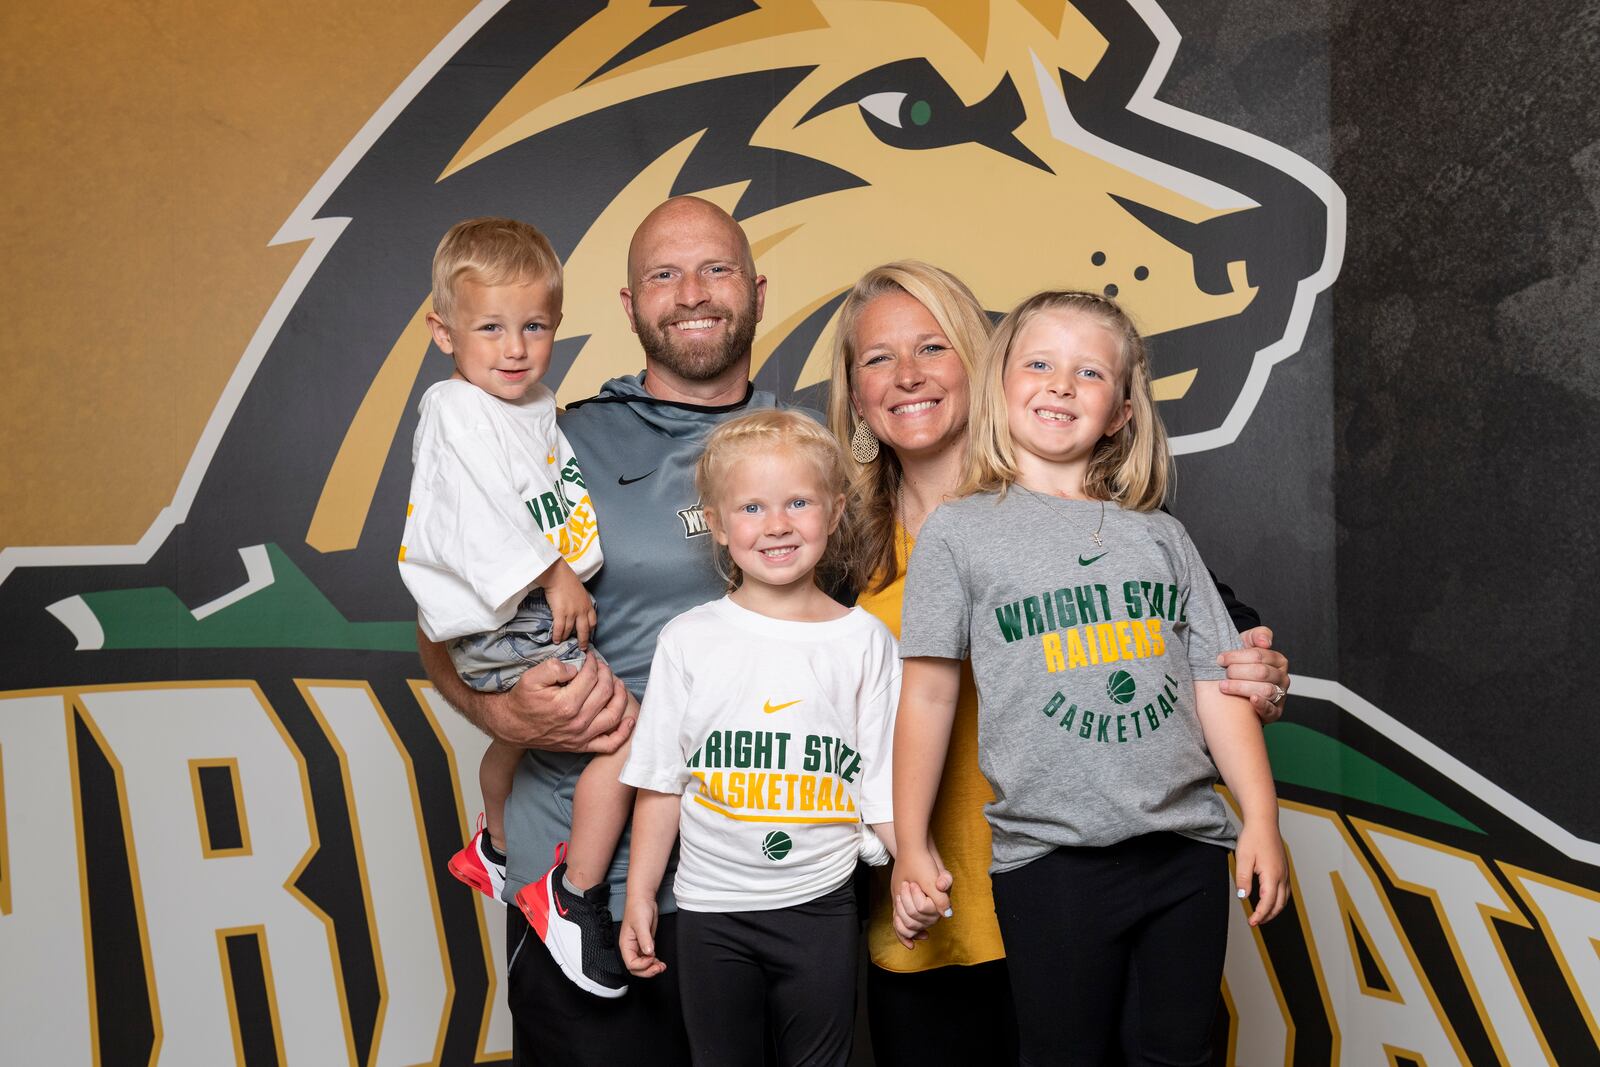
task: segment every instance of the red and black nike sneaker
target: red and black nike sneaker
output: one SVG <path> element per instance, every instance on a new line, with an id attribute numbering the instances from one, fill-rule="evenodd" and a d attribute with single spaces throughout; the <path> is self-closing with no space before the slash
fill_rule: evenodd
<path id="1" fill-rule="evenodd" d="M 562 882 L 566 867 L 564 843 L 556 848 L 556 863 L 542 878 L 517 892 L 516 902 L 567 978 L 585 991 L 604 998 L 618 998 L 627 993 L 629 976 L 620 957 L 617 935 L 609 907 L 610 888 L 603 882 L 578 895 L 568 890 Z"/>

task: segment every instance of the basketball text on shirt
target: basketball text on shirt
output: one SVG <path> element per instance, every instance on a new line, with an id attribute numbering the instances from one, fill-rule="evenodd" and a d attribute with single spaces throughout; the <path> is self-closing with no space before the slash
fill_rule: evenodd
<path id="1" fill-rule="evenodd" d="M 856 782 L 862 768 L 862 755 L 840 737 L 807 734 L 799 744 L 791 745 L 792 733 L 778 731 L 720 730 L 712 732 L 686 763 L 699 787 L 695 801 L 734 820 L 768 822 L 857 822 L 860 818 L 845 785 Z M 791 755 L 798 759 L 799 767 L 789 770 Z"/>

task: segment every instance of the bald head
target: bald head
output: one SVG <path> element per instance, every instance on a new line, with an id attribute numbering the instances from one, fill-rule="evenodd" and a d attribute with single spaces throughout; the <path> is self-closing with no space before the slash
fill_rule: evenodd
<path id="1" fill-rule="evenodd" d="M 647 388 L 666 398 L 711 403 L 707 398 L 742 393 L 748 382 L 753 338 L 764 308 L 765 278 L 756 274 L 749 242 L 739 224 L 723 209 L 699 197 L 685 196 L 670 199 L 651 211 L 637 229 L 629 248 L 628 287 L 621 290 L 622 304 L 646 354 Z"/>
<path id="2" fill-rule="evenodd" d="M 734 258 L 748 276 L 755 276 L 753 257 L 747 236 L 736 220 L 719 206 L 700 197 L 686 195 L 669 198 L 651 211 L 636 229 L 629 246 L 627 269 L 629 286 L 636 286 L 643 272 L 657 266 L 688 265 L 667 263 L 666 259 L 681 259 L 686 251 L 698 258 Z"/>

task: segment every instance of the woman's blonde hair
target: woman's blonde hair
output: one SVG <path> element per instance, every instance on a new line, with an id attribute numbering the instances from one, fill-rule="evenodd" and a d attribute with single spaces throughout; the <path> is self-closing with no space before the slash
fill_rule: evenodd
<path id="1" fill-rule="evenodd" d="M 974 384 L 972 421 L 962 495 L 978 492 L 1004 492 L 1020 477 L 1007 415 L 1003 381 L 1008 357 L 1016 338 L 1029 321 L 1043 312 L 1058 311 L 1084 314 L 1109 331 L 1118 342 L 1120 362 L 1120 398 L 1131 402 L 1131 415 L 1115 434 L 1096 443 L 1084 481 L 1084 491 L 1089 498 L 1113 501 L 1130 510 L 1149 511 L 1158 508 L 1165 500 L 1171 477 L 1171 459 L 1165 430 L 1154 406 L 1147 349 L 1132 320 L 1114 300 L 1093 293 L 1076 291 L 1043 291 L 1026 299 L 1003 318 L 991 337 Z"/>
<path id="2" fill-rule="evenodd" d="M 969 381 L 973 378 L 975 361 L 989 334 L 990 322 L 974 294 L 958 277 L 922 261 L 906 260 L 871 268 L 855 283 L 840 309 L 835 326 L 829 406 L 829 425 L 841 443 L 849 443 L 858 422 L 852 403 L 856 349 L 855 331 L 864 310 L 875 298 L 898 292 L 911 297 L 926 308 L 950 343 Z M 884 444 L 875 460 L 862 465 L 846 452 L 845 463 L 851 474 L 851 505 L 857 521 L 859 541 L 859 571 L 849 576 L 852 587 L 860 589 L 873 579 L 880 590 L 897 578 L 896 535 L 897 509 L 904 478 L 900 463 L 893 450 Z"/>
<path id="3" fill-rule="evenodd" d="M 842 449 L 832 435 L 813 419 L 796 411 L 767 409 L 730 419 L 711 432 L 696 467 L 695 484 L 708 519 L 720 522 L 719 501 L 733 467 L 753 454 L 783 452 L 798 456 L 815 469 L 825 500 L 821 502 L 838 521 L 816 570 L 816 583 L 823 589 L 832 589 L 855 572 L 853 523 L 849 507 L 839 505 L 840 498 L 848 496 L 849 478 Z M 740 585 L 743 575 L 726 548 L 713 537 L 714 562 L 730 593 Z"/>

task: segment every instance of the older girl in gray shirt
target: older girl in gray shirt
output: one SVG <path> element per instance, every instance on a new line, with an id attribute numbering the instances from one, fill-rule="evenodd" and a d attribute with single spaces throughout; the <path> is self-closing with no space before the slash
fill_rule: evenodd
<path id="1" fill-rule="evenodd" d="M 894 797 L 899 857 L 891 884 L 911 900 L 922 894 L 946 910 L 927 830 L 956 703 L 959 661 L 970 655 L 979 692 L 979 762 L 996 798 L 985 810 L 993 832 L 993 886 L 1026 1063 L 1205 1063 L 1220 984 L 1230 902 L 1226 850 L 1237 851 L 1236 895 L 1260 888 L 1251 924 L 1275 917 L 1287 897 L 1287 866 L 1277 828 L 1276 798 L 1259 721 L 1246 701 L 1220 693 L 1217 655 L 1237 646 L 1237 636 L 1196 549 L 1179 523 L 1161 511 L 1170 461 L 1163 427 L 1155 413 L 1145 346 L 1117 304 L 1091 293 L 1045 292 L 1026 300 L 1001 323 L 976 377 L 965 496 L 938 509 L 924 525 L 908 569 L 901 653 L 906 662 L 894 750 Z M 1240 829 L 1215 787 L 1219 768 L 1244 818 Z M 903 936 L 917 930 L 914 910 L 900 908 Z"/>

